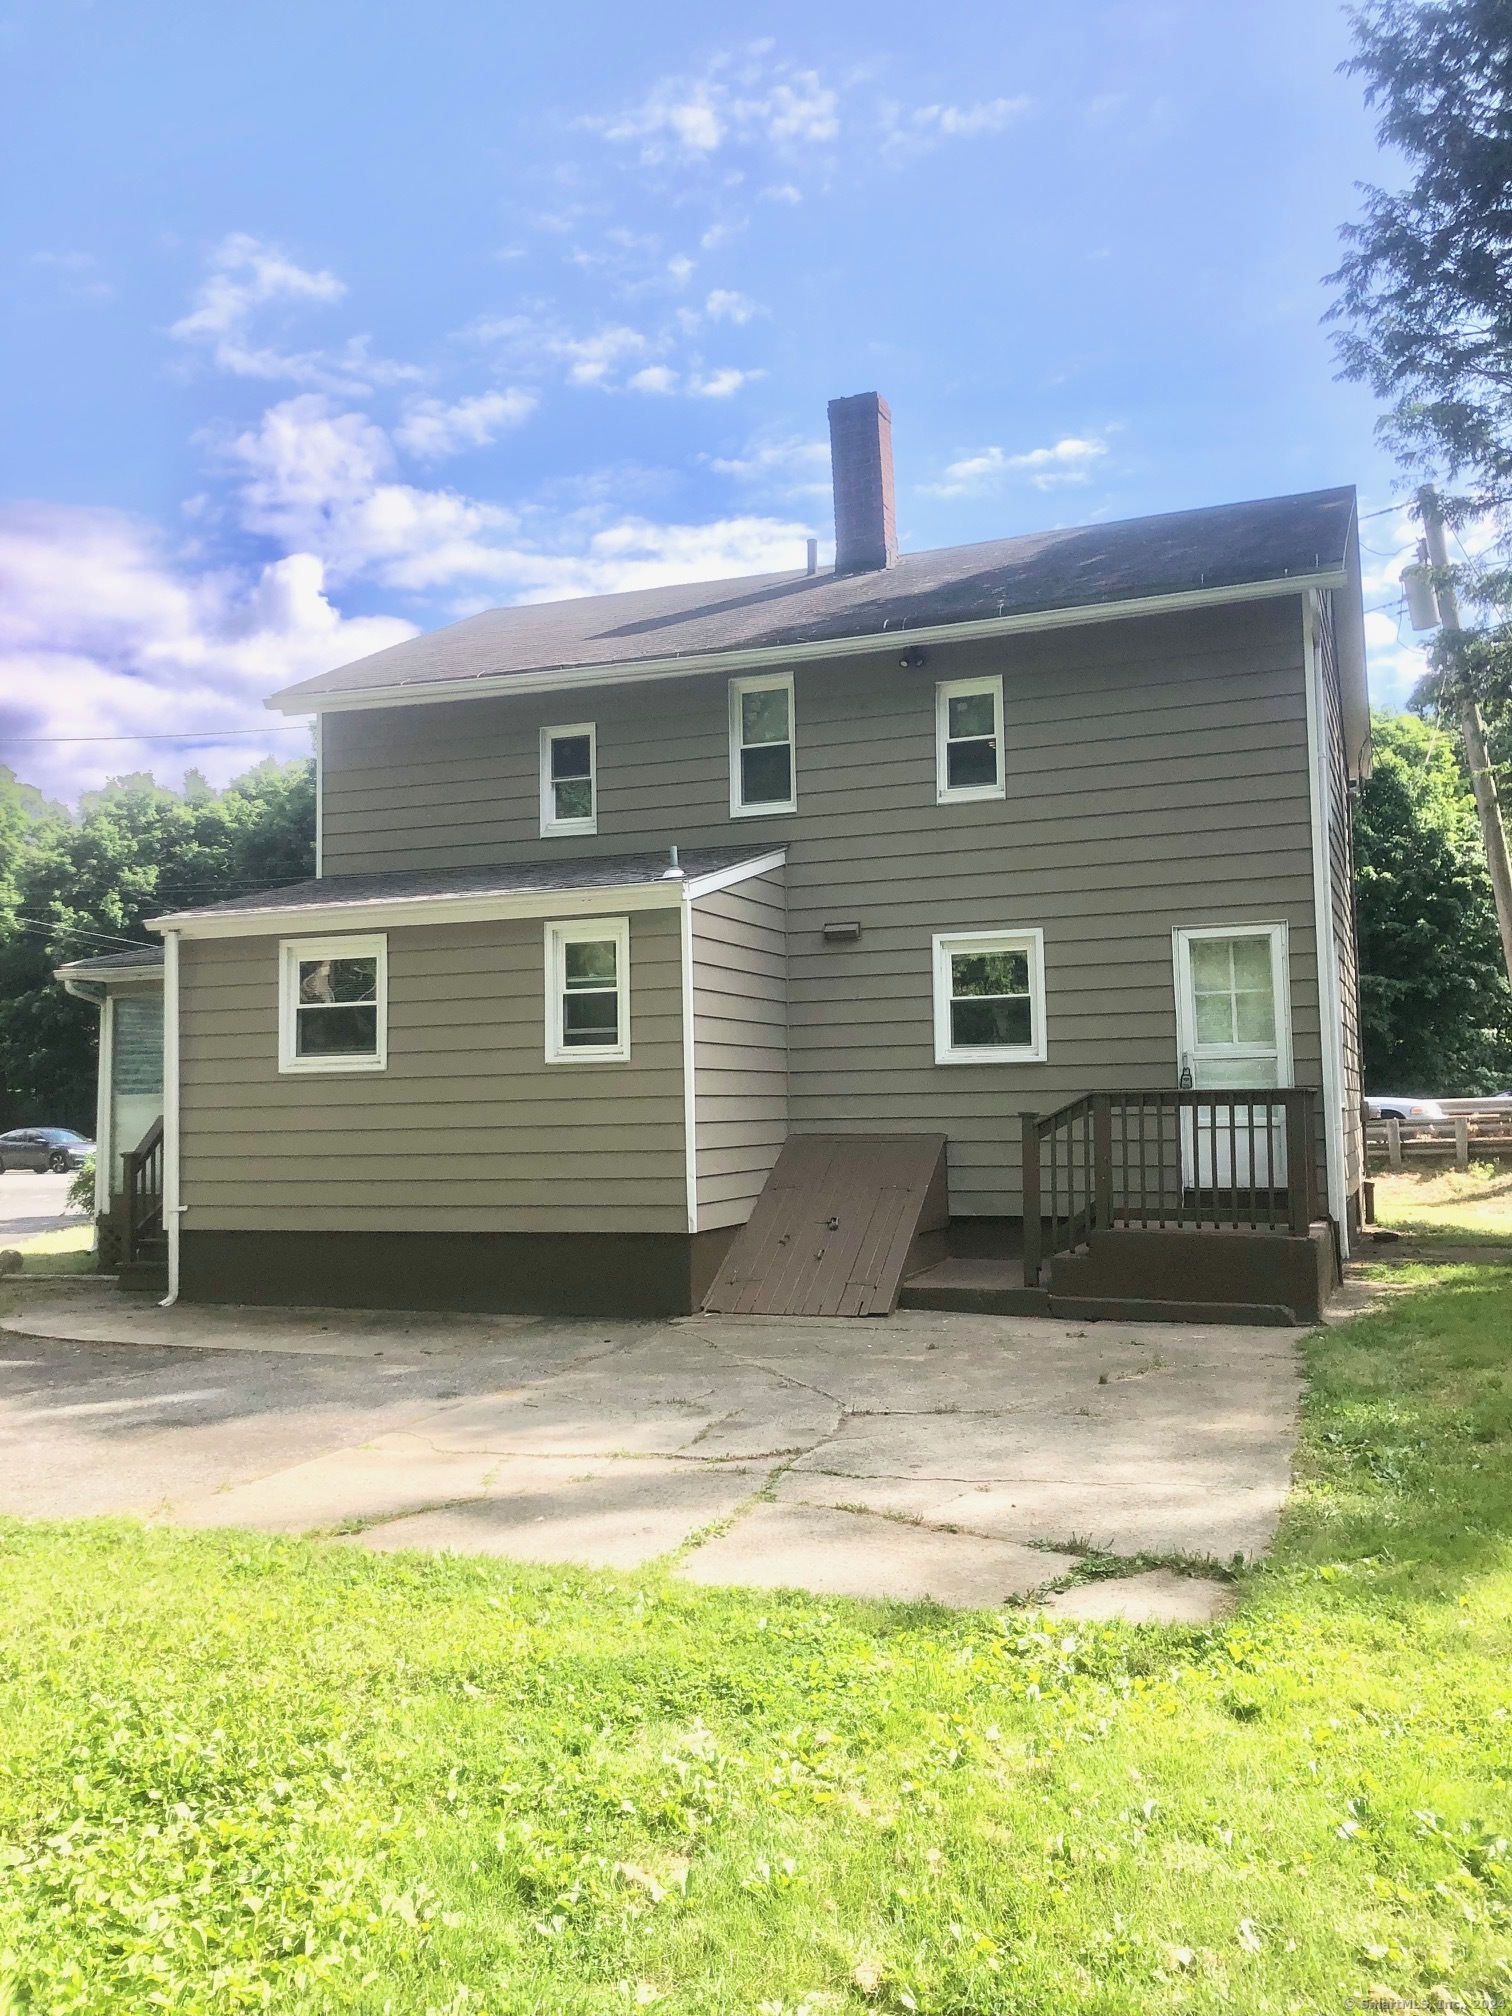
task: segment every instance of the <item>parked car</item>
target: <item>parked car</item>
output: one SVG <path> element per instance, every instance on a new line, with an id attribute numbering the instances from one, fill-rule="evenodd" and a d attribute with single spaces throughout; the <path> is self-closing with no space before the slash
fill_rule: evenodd
<path id="1" fill-rule="evenodd" d="M 1442 1120 L 1448 1117 L 1439 1101 L 1409 1096 L 1380 1095 L 1366 1097 L 1364 1103 L 1367 1115 L 1370 1119 L 1420 1120 L 1425 1121 Z"/>
<path id="2" fill-rule="evenodd" d="M 27 1170 L 37 1172 L 67 1173 L 79 1169 L 87 1158 L 95 1153 L 95 1143 L 73 1130 L 64 1128 L 43 1127 L 14 1129 L 0 1136 L 0 1171 Z"/>

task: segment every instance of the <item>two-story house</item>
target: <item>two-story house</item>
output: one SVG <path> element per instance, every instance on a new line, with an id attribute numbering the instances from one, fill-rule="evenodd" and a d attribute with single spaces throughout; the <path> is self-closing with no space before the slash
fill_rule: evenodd
<path id="1" fill-rule="evenodd" d="M 163 917 L 165 1028 L 162 1138 L 101 1185 L 137 1183 L 136 1226 L 166 1224 L 170 1292 L 201 1300 L 595 1312 L 891 1307 L 895 1296 L 952 1307 L 1281 1315 L 1315 1310 L 1357 1223 L 1361 1168 L 1349 795 L 1370 759 L 1354 493 L 1346 488 L 901 556 L 895 544 L 889 409 L 869 393 L 831 405 L 836 566 L 698 584 L 488 611 L 287 689 L 270 704 L 318 722 L 318 836 L 315 880 Z M 64 975 L 108 997 L 111 974 L 83 961 Z M 119 982 L 140 1001 L 140 964 Z"/>

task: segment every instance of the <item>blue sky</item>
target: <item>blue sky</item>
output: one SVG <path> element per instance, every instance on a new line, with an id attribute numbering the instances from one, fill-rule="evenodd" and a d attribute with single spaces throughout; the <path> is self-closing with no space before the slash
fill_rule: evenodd
<path id="1" fill-rule="evenodd" d="M 1393 179 L 1351 79 L 1343 14 L 1317 0 L 869 4 L 530 8 L 456 0 L 246 0 L 235 8 L 13 0 L 0 11 L 7 102 L 0 243 L 7 279 L 0 373 L 7 451 L 0 512 L 0 756 L 59 796 L 138 766 L 174 782 L 192 762 L 219 782 L 263 754 L 303 749 L 260 705 L 275 686 L 489 604 L 801 565 L 804 536 L 832 537 L 824 417 L 828 397 L 876 387 L 892 404 L 902 544 L 914 549 L 1353 480 L 1369 513 L 1405 494 L 1375 442 L 1369 395 L 1334 382 L 1323 287 L 1359 179 Z M 1398 643 L 1395 572 L 1412 537 L 1403 515 L 1365 525 L 1374 688 L 1400 699 L 1420 662 Z"/>

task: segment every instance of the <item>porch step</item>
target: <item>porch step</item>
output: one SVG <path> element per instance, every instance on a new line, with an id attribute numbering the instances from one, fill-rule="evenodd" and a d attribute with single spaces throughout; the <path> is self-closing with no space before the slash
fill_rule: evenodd
<path id="1" fill-rule="evenodd" d="M 905 1280 L 897 1301 L 900 1308 L 992 1315 L 1039 1315 L 1077 1321 L 1174 1322 L 1292 1327 L 1298 1320 L 1291 1308 L 1278 1304 L 1239 1302 L 1165 1300 L 1134 1296 L 1065 1295 L 1024 1286 L 1021 1267 L 998 1260 L 955 1258 Z"/>
<path id="2" fill-rule="evenodd" d="M 1022 1265 L 991 1258 L 952 1257 L 905 1280 L 898 1296 L 898 1307 L 982 1314 L 1050 1314 L 1050 1297 L 1047 1289 L 1032 1289 L 1024 1285 Z"/>
<path id="3" fill-rule="evenodd" d="M 166 1294 L 168 1287 L 168 1274 L 166 1254 L 161 1257 L 146 1257 L 135 1260 L 118 1262 L 114 1271 L 118 1289 L 124 1292 Z"/>
<path id="4" fill-rule="evenodd" d="M 1080 1251 L 1056 1254 L 1049 1266 L 1050 1295 L 1055 1311 L 1092 1317 L 1097 1305 L 1146 1320 L 1276 1323 L 1316 1322 L 1335 1285 L 1335 1258 L 1331 1227 L 1319 1222 L 1305 1238 L 1269 1231 L 1120 1227 L 1095 1231 Z"/>
<path id="5" fill-rule="evenodd" d="M 789 1135 L 747 1223 L 737 1232 L 702 1307 L 720 1314 L 853 1317 L 889 1314 L 896 1305 L 903 1276 L 941 1258 L 948 1210 L 944 1135 Z"/>

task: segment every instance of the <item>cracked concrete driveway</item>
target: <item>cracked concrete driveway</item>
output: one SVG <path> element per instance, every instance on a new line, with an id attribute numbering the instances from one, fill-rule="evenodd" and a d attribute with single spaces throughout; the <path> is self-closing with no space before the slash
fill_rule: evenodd
<path id="1" fill-rule="evenodd" d="M 324 1534 L 369 1549 L 446 1549 L 628 1569 L 665 1557 L 688 1580 L 979 1605 L 1030 1595 L 1074 1567 L 1074 1548 L 1228 1561 L 1268 1545 L 1289 1483 L 1299 1378 L 1294 1331 L 1197 1326 L 1117 1325 L 904 1312 L 882 1322 L 699 1318 L 659 1323 L 158 1307 L 89 1281 L 9 1290 L 0 1317 L 0 1512 L 50 1516 L 129 1512 L 179 1524 Z M 1223 1584 L 1188 1585 L 1173 1600 L 1180 1615 L 1221 1604 Z M 1101 1584 L 1098 1615 L 1118 1610 L 1118 1595 Z M 1058 1614 L 1076 1614 L 1076 1590 L 1055 1598 Z"/>

